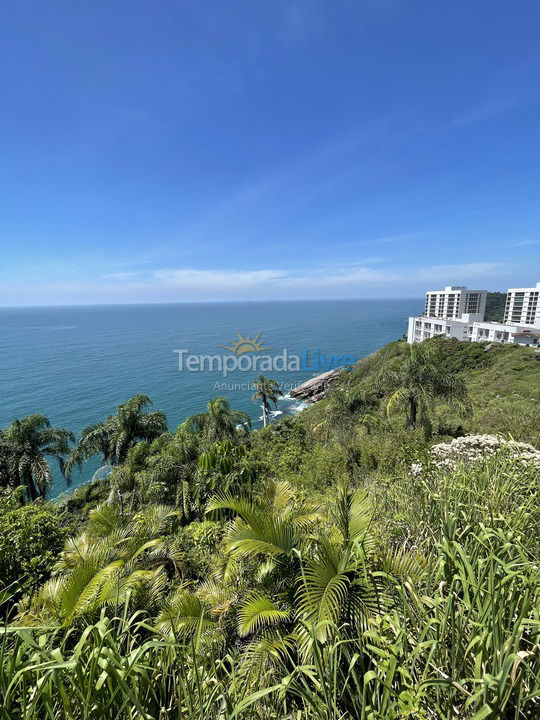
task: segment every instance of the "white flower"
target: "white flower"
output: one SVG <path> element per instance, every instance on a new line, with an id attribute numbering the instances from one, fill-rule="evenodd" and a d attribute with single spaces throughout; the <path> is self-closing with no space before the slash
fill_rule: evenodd
<path id="1" fill-rule="evenodd" d="M 501 452 L 525 466 L 531 466 L 540 470 L 540 451 L 529 444 L 506 439 L 502 436 L 490 435 L 470 435 L 457 438 L 448 443 L 442 443 L 435 445 L 431 448 L 431 454 L 435 467 L 439 469 L 452 470 L 456 468 L 459 463 L 472 463 L 484 460 L 495 455 L 496 453 Z M 420 463 L 415 463 L 411 468 L 411 474 L 417 476 L 421 474 L 423 469 Z"/>

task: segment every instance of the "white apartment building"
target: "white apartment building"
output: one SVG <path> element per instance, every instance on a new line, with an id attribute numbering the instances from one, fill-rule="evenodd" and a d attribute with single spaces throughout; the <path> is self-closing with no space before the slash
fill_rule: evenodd
<path id="1" fill-rule="evenodd" d="M 512 288 L 508 290 L 507 294 L 504 318 L 504 323 L 531 326 L 536 328 L 540 328 L 540 282 L 538 282 L 534 288 Z"/>
<path id="2" fill-rule="evenodd" d="M 469 340 L 468 330 L 469 326 L 468 322 L 421 316 L 409 317 L 409 322 L 407 335 L 407 339 L 410 344 L 422 341 L 438 335 L 443 335 L 448 338 L 454 337 L 460 340 Z"/>
<path id="3" fill-rule="evenodd" d="M 494 322 L 474 322 L 470 334 L 470 340 L 473 342 L 492 342 L 516 344 L 535 347 L 540 346 L 540 330 L 530 326 L 519 325 L 515 323 L 510 324 Z"/>
<path id="4" fill-rule="evenodd" d="M 447 337 L 455 337 L 461 340 L 469 340 L 473 321 L 482 321 L 484 317 L 487 295 L 487 290 L 469 290 L 464 286 L 447 286 L 442 290 L 427 291 L 423 316 L 409 317 L 409 323 L 407 337 L 409 343 L 420 342 L 425 339 L 438 335 L 443 335 Z"/>
<path id="5" fill-rule="evenodd" d="M 424 312 L 424 317 L 432 317 L 459 320 L 465 315 L 471 320 L 483 320 L 484 316 L 487 296 L 487 291 L 483 290 L 469 290 L 464 286 L 446 286 L 443 291 L 427 291 Z"/>
<path id="6" fill-rule="evenodd" d="M 409 317 L 407 337 L 408 343 L 415 343 L 439 335 L 466 341 L 481 342 L 499 342 L 540 347 L 540 282 L 533 288 L 518 288 L 508 290 L 504 323 L 483 321 L 488 291 L 470 290 L 462 286 L 447 286 L 443 291 L 427 291 L 423 316 Z"/>

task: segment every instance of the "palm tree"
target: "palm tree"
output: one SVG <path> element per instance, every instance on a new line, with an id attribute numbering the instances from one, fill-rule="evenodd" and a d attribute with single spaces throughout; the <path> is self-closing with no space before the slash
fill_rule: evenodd
<path id="1" fill-rule="evenodd" d="M 270 403 L 273 403 L 277 409 L 278 396 L 283 394 L 279 388 L 278 382 L 274 379 L 268 378 L 261 374 L 254 382 L 254 386 L 256 390 L 252 398 L 254 402 L 261 400 L 263 412 L 263 426 L 266 427 L 270 410 Z"/>
<path id="2" fill-rule="evenodd" d="M 301 500 L 288 482 L 277 482 L 268 486 L 266 496 L 259 500 L 224 492 L 216 494 L 207 507 L 207 512 L 218 510 L 232 511 L 237 517 L 226 528 L 224 549 L 232 562 L 232 569 L 246 560 L 254 571 L 257 585 L 243 590 L 238 605 L 238 632 L 241 637 L 252 636 L 244 657 L 251 664 L 255 655 L 262 659 L 269 654 L 279 654 L 293 643 L 304 654 L 309 654 L 314 635 L 324 643 L 332 628 L 348 626 L 352 632 L 365 627 L 367 618 L 380 611 L 384 602 L 379 581 L 373 573 L 375 544 L 371 532 L 372 513 L 366 493 L 343 486 L 338 489 L 329 512 L 323 513 L 318 506 Z M 227 577 L 231 576 L 231 565 L 224 570 Z M 311 628 L 313 635 L 305 632 L 307 627 Z"/>
<path id="3" fill-rule="evenodd" d="M 146 462 L 146 480 L 144 492 L 155 492 L 155 488 L 161 488 L 161 498 L 174 502 L 176 506 L 181 508 L 185 519 L 189 517 L 192 510 L 193 478 L 195 477 L 199 452 L 199 437 L 184 423 L 177 428 L 174 434 L 164 434 L 151 445 L 151 453 Z"/>
<path id="4" fill-rule="evenodd" d="M 45 495 L 48 486 L 52 480 L 52 468 L 47 456 L 53 457 L 58 461 L 61 472 L 65 473 L 64 458 L 70 451 L 70 443 L 76 439 L 68 429 L 52 427 L 50 422 L 44 415 L 34 414 L 13 422 L 2 434 L 0 439 L 1 473 L 2 484 L 13 486 L 25 485 L 27 497 L 32 500 Z"/>
<path id="5" fill-rule="evenodd" d="M 414 429 L 420 421 L 428 422 L 428 412 L 437 400 L 463 405 L 467 399 L 467 391 L 465 383 L 455 372 L 448 371 L 443 367 L 439 352 L 432 344 L 409 344 L 407 355 L 397 370 L 390 370 L 381 376 L 381 381 L 387 395 L 387 411 L 389 415 L 396 406 L 403 406 L 406 411 L 405 427 Z"/>
<path id="6" fill-rule="evenodd" d="M 80 468 L 83 463 L 95 454 L 101 454 L 104 464 L 116 465 L 124 462 L 130 449 L 140 440 L 153 440 L 168 430 L 165 415 L 160 411 L 146 412 L 145 410 L 151 403 L 150 398 L 142 393 L 134 396 L 117 408 L 117 414 L 109 417 L 103 422 L 84 428 L 77 446 L 71 453 L 66 463 L 66 472 L 69 477 L 75 465 Z"/>
<path id="7" fill-rule="evenodd" d="M 237 437 L 239 433 L 246 434 L 249 430 L 251 426 L 251 419 L 247 414 L 241 411 L 231 409 L 228 399 L 224 397 L 216 397 L 208 402 L 206 412 L 194 415 L 190 417 L 186 420 L 186 425 L 202 435 L 206 445 L 216 442 Z"/>
<path id="8" fill-rule="evenodd" d="M 174 508 L 164 505 L 148 505 L 126 520 L 119 509 L 106 503 L 91 511 L 85 531 L 82 535 L 69 539 L 58 559 L 52 576 L 22 609 L 26 619 L 53 620 L 68 627 L 77 617 L 95 616 L 102 607 L 113 605 L 120 606 L 129 601 L 133 607 L 159 609 L 171 581 L 171 576 L 177 574 L 178 549 L 173 529 L 178 513 Z"/>

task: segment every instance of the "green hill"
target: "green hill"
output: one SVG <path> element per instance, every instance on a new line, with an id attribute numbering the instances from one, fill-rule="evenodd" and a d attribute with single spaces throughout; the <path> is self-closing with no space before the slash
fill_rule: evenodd
<path id="1" fill-rule="evenodd" d="M 221 720 L 490 720 L 540 717 L 540 482 L 540 452 L 509 437 L 540 445 L 540 352 L 514 346 L 472 344 L 437 338 L 413 347 L 402 341 L 391 343 L 341 375 L 325 398 L 298 415 L 250 433 L 223 397 L 208 402 L 207 411 L 164 433 L 164 418 L 146 409 L 148 398 L 136 395 L 103 423 L 88 428 L 75 452 L 115 452 L 111 477 L 80 488 L 62 502 L 29 501 L 15 475 L 29 450 L 34 460 L 51 433 L 37 434 L 45 420 L 34 415 L 0 436 L 0 577 L 0 610 L 4 624 L 0 668 L 1 718 L 123 720 L 174 718 Z M 410 414 L 412 397 L 419 412 Z"/>
<path id="2" fill-rule="evenodd" d="M 540 409 L 540 350 L 513 345 L 493 344 L 489 347 L 484 343 L 461 342 L 455 339 L 436 338 L 430 342 L 440 349 L 440 358 L 444 367 L 460 374 L 468 387 L 473 413 L 466 426 L 473 431 L 478 429 L 479 417 L 482 418 L 483 430 L 515 433 L 525 440 L 539 439 L 540 429 L 521 421 L 520 415 L 536 417 Z M 335 385 L 333 393 L 346 389 L 350 392 L 373 391 L 382 372 L 398 366 L 409 348 L 404 341 L 397 341 L 386 346 L 359 363 Z M 516 411 L 492 426 L 486 413 L 486 405 L 492 405 L 495 400 L 500 404 L 511 403 Z M 305 411 L 304 418 L 312 414 L 324 414 L 329 398 Z"/>

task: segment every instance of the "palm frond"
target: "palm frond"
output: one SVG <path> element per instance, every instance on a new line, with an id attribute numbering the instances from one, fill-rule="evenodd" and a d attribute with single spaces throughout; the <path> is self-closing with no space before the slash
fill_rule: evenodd
<path id="1" fill-rule="evenodd" d="M 351 572 L 354 568 L 348 564 L 348 553 L 342 554 L 340 549 L 328 543 L 321 543 L 318 558 L 309 562 L 302 575 L 297 595 L 299 612 L 304 619 L 317 627 L 317 631 L 323 640 L 326 635 L 326 623 L 336 624 L 346 605 L 348 592 L 352 578 Z"/>
<path id="2" fill-rule="evenodd" d="M 291 615 L 291 610 L 287 609 L 279 608 L 276 603 L 259 591 L 254 591 L 242 602 L 238 614 L 238 632 L 241 637 L 251 634 L 264 626 L 273 626 L 289 619 Z"/>
<path id="3" fill-rule="evenodd" d="M 216 622 L 212 617 L 210 609 L 198 596 L 188 591 L 185 586 L 181 586 L 165 604 L 156 621 L 156 626 L 162 633 L 172 633 L 180 637 L 188 637 L 198 632 L 212 631 L 217 627 Z"/>

